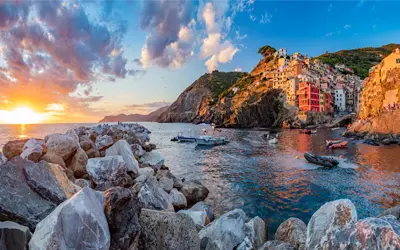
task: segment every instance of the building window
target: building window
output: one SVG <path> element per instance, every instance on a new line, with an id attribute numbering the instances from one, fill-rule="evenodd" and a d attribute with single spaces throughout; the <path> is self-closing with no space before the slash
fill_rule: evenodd
<path id="1" fill-rule="evenodd" d="M 396 60 L 397 61 L 395 62 L 400 64 L 400 58 L 397 58 Z"/>

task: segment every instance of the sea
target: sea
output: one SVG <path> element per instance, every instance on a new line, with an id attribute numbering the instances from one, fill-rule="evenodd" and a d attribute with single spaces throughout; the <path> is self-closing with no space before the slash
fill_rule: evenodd
<path id="1" fill-rule="evenodd" d="M 151 131 L 151 142 L 157 145 L 157 151 L 165 157 L 165 163 L 175 176 L 189 180 L 200 180 L 210 191 L 206 203 L 210 205 L 217 216 L 236 208 L 242 208 L 249 218 L 259 216 L 268 223 L 269 238 L 273 238 L 273 234 L 281 223 L 290 217 L 296 217 L 307 223 L 315 211 L 326 202 L 338 199 L 350 199 L 355 205 L 359 218 L 379 215 L 383 210 L 400 204 L 400 145 L 374 146 L 364 144 L 357 140 L 349 140 L 348 149 L 325 149 L 325 140 L 341 138 L 342 130 L 319 129 L 315 135 L 299 134 L 299 130 L 278 130 L 279 144 L 269 145 L 265 135 L 268 131 L 261 129 L 213 129 L 207 125 L 199 125 L 175 123 L 166 124 L 152 123 L 140 123 Z M 82 126 L 95 126 L 99 124 L 36 124 L 32 125 L 0 125 L 0 148 L 9 140 L 32 137 L 41 138 L 50 133 L 62 133 L 71 128 Z M 193 143 L 177 143 L 169 140 L 178 134 L 198 136 L 205 133 L 216 136 L 227 136 L 230 140 L 230 144 L 208 148 L 199 148 Z M 333 156 L 340 161 L 339 167 L 328 169 L 308 163 L 303 156 L 305 152 Z"/>

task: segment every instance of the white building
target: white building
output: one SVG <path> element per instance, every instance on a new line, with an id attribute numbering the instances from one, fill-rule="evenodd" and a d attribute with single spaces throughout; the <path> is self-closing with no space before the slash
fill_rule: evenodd
<path id="1" fill-rule="evenodd" d="M 346 109 L 346 96 L 343 89 L 336 89 L 335 92 L 335 96 L 334 103 L 337 111 L 345 111 Z"/>

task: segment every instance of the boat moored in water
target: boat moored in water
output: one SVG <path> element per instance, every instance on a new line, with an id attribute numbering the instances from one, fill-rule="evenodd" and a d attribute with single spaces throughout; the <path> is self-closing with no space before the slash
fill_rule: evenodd
<path id="1" fill-rule="evenodd" d="M 336 160 L 332 158 L 320 156 L 306 152 L 304 155 L 304 156 L 308 162 L 318 165 L 331 168 L 336 166 L 340 163 Z"/>
<path id="2" fill-rule="evenodd" d="M 342 148 L 347 148 L 348 142 L 346 141 L 340 141 L 342 142 L 330 144 L 328 147 L 329 149 Z"/>
<path id="3" fill-rule="evenodd" d="M 212 146 L 223 145 L 229 143 L 229 139 L 228 139 L 225 137 L 214 137 L 206 135 L 205 136 L 201 136 L 197 138 L 196 137 L 196 142 L 198 146 Z"/>

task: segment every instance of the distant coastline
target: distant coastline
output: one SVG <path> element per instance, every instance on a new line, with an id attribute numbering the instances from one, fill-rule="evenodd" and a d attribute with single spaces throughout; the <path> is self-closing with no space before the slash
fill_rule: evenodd
<path id="1" fill-rule="evenodd" d="M 107 116 L 106 116 L 98 122 L 100 123 L 109 122 L 155 122 L 157 118 L 159 115 L 167 110 L 169 106 L 164 106 L 146 115 L 140 114 L 131 114 L 125 115 L 127 114 L 122 114 Z"/>

